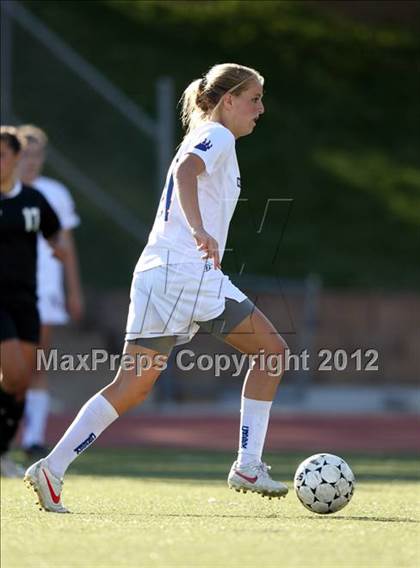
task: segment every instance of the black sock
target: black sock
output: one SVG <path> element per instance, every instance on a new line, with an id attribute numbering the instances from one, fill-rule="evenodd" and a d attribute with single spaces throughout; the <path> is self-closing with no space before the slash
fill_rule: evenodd
<path id="1" fill-rule="evenodd" d="M 0 455 L 2 455 L 8 451 L 11 443 L 17 431 L 23 415 L 25 403 L 24 400 L 17 400 L 15 396 L 4 391 L 0 385 Z"/>

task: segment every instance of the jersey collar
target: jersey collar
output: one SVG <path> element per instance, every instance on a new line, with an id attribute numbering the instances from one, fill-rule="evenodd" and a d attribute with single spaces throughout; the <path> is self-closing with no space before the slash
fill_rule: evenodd
<path id="1" fill-rule="evenodd" d="M 8 193 L 2 193 L 1 195 L 2 199 L 10 199 L 16 197 L 20 193 L 22 189 L 22 185 L 21 181 L 18 180 L 13 187 Z"/>

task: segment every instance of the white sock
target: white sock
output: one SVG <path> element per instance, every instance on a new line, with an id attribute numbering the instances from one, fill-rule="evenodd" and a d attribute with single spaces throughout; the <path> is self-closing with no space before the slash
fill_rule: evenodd
<path id="1" fill-rule="evenodd" d="M 91 398 L 80 410 L 73 422 L 58 443 L 46 458 L 49 467 L 54 475 L 60 478 L 63 477 L 65 472 L 72 461 L 80 454 L 113 422 L 118 418 L 118 414 L 113 406 L 99 393 Z"/>
<path id="2" fill-rule="evenodd" d="M 267 431 L 272 401 L 263 401 L 248 399 L 242 396 L 241 401 L 241 412 L 240 429 L 238 459 L 238 466 L 242 467 L 252 462 L 261 461 L 262 454 Z"/>
<path id="3" fill-rule="evenodd" d="M 47 390 L 33 389 L 29 389 L 26 394 L 24 417 L 24 424 L 22 436 L 22 445 L 24 448 L 28 448 L 33 445 L 44 445 L 45 441 L 45 430 L 49 412 L 49 404 L 50 398 Z"/>

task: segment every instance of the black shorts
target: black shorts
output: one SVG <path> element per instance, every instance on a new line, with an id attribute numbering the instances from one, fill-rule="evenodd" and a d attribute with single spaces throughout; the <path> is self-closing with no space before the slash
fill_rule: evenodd
<path id="1" fill-rule="evenodd" d="M 40 333 L 40 320 L 36 302 L 22 301 L 15 299 L 7 302 L 0 302 L 0 342 L 12 339 L 17 339 L 35 344 L 39 343 Z"/>

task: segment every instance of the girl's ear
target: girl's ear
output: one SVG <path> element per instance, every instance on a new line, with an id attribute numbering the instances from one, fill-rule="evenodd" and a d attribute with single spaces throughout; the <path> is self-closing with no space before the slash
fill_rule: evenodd
<path id="1" fill-rule="evenodd" d="M 230 93 L 228 93 L 223 96 L 223 103 L 225 107 L 226 108 L 230 110 L 232 109 L 233 105 L 233 95 Z"/>

